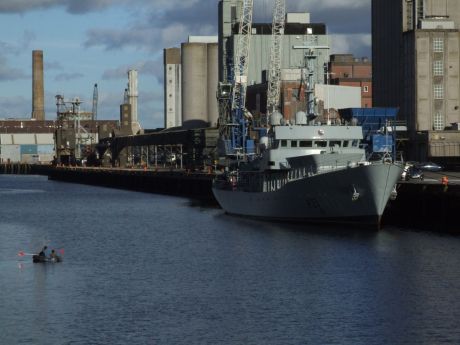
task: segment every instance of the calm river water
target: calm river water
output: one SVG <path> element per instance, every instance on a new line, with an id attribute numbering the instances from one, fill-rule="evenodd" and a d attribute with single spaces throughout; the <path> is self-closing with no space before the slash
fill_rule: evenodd
<path id="1" fill-rule="evenodd" d="M 460 344 L 460 236 L 455 236 L 387 228 L 379 232 L 365 234 L 348 229 L 334 229 L 315 226 L 274 224 L 227 216 L 219 209 L 196 206 L 187 199 L 50 181 L 40 176 L 0 176 L 0 344 L 349 344 Z M 18 251 L 37 252 L 43 244 L 64 250 L 64 262 L 57 264 L 32 264 L 30 257 L 17 257 Z"/>

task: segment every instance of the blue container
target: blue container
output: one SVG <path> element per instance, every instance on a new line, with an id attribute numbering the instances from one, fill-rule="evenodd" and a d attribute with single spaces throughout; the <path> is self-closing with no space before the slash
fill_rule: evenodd
<path id="1" fill-rule="evenodd" d="M 37 154 L 37 145 L 20 145 L 20 153 L 21 155 L 26 154 Z"/>
<path id="2" fill-rule="evenodd" d="M 352 118 L 356 118 L 358 121 L 358 125 L 362 126 L 364 131 L 371 131 L 376 132 L 381 128 L 386 126 L 387 121 L 394 121 L 398 113 L 398 108 L 348 108 L 344 109 L 340 109 L 339 112 L 341 117 L 350 122 Z"/>

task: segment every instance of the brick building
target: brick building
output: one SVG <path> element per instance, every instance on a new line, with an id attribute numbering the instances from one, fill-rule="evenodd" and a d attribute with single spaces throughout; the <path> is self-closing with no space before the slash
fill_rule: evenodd
<path id="1" fill-rule="evenodd" d="M 351 54 L 335 54 L 330 56 L 330 61 L 328 65 L 330 84 L 344 86 L 352 86 L 361 88 L 361 106 L 364 108 L 369 108 L 373 106 L 372 101 L 372 64 L 368 58 L 356 58 Z"/>

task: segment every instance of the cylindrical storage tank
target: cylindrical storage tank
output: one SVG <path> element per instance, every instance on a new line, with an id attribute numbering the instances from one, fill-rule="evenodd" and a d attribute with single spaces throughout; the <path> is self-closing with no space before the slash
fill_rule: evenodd
<path id="1" fill-rule="evenodd" d="M 216 94 L 217 94 L 218 78 L 218 43 L 208 43 L 207 46 L 207 104 L 208 121 L 211 127 L 217 126 L 218 118 L 218 104 Z"/>
<path id="2" fill-rule="evenodd" d="M 182 51 L 181 59 L 182 67 L 182 123 L 193 120 L 201 120 L 208 123 L 207 106 L 207 94 L 208 90 L 207 85 L 207 43 L 182 43 L 181 47 Z"/>
<path id="3" fill-rule="evenodd" d="M 307 118 L 306 113 L 302 111 L 298 111 L 295 116 L 296 120 L 296 125 L 306 125 L 307 123 Z"/>

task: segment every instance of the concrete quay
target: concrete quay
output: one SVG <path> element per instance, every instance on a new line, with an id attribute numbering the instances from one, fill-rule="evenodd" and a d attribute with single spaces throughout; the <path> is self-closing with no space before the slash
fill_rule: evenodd
<path id="1" fill-rule="evenodd" d="M 214 175 L 209 173 L 201 172 L 192 172 L 184 170 L 157 169 L 113 168 L 87 167 L 50 167 L 47 174 L 49 179 L 60 181 L 100 186 L 133 190 L 137 191 L 190 197 L 213 203 L 215 202 L 211 188 Z"/>

